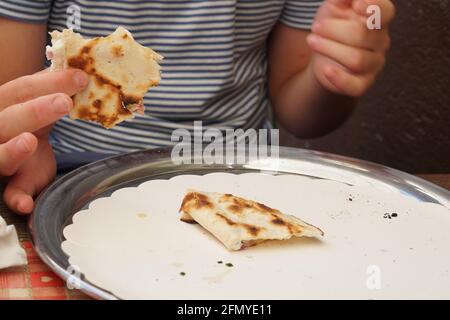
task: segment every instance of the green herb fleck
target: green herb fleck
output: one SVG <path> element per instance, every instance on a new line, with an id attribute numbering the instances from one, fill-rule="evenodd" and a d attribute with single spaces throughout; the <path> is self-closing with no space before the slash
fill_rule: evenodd
<path id="1" fill-rule="evenodd" d="M 185 276 L 187 274 L 184 272 L 180 272 L 181 277 L 182 276 Z"/>
<path id="2" fill-rule="evenodd" d="M 224 262 L 222 261 L 217 261 L 218 264 L 222 264 Z"/>
<path id="3" fill-rule="evenodd" d="M 233 267 L 233 264 L 231 263 L 226 263 L 225 265 L 228 267 Z"/>

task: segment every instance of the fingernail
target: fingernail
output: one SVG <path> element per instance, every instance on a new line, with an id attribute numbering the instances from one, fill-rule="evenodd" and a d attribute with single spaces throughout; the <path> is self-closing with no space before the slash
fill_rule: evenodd
<path id="1" fill-rule="evenodd" d="M 19 137 L 16 143 L 16 146 L 18 150 L 22 153 L 28 153 L 32 151 L 32 149 L 26 136 L 23 135 Z"/>
<path id="2" fill-rule="evenodd" d="M 30 208 L 30 205 L 26 203 L 26 199 L 24 202 L 23 198 L 21 202 L 20 200 L 19 203 L 17 205 L 17 209 L 19 212 L 19 214 L 27 214 L 31 213 L 32 209 L 33 209 L 33 205 L 32 204 Z"/>
<path id="3" fill-rule="evenodd" d="M 26 214 L 27 208 L 22 204 L 18 204 L 17 209 L 21 215 Z"/>
<path id="4" fill-rule="evenodd" d="M 61 95 L 57 95 L 59 96 L 55 97 L 52 103 L 52 107 L 54 112 L 60 114 L 65 114 L 69 112 L 71 104 L 68 97 Z"/>
<path id="5" fill-rule="evenodd" d="M 85 73 L 80 71 L 76 71 L 74 75 L 74 82 L 75 82 L 77 86 L 81 87 L 85 87 L 88 83 L 88 77 Z"/>

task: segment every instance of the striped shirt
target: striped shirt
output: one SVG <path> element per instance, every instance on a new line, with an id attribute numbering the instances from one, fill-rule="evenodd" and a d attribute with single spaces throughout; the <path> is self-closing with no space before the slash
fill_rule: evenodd
<path id="1" fill-rule="evenodd" d="M 222 130 L 240 128 L 262 128 L 267 121 L 270 108 L 268 95 L 266 70 L 267 66 L 266 45 L 270 31 L 278 21 L 293 28 L 309 29 L 321 1 L 305 0 L 125 0 L 114 1 L 80 0 L 0 0 L 0 16 L 32 23 L 47 23 L 49 31 L 66 29 L 69 24 L 85 37 L 107 36 L 120 25 L 129 30 L 138 42 L 153 49 L 165 57 L 162 63 L 162 80 L 159 86 L 150 90 L 144 98 L 145 115 L 137 115 L 134 119 L 123 122 L 112 129 L 106 130 L 94 123 L 64 118 L 56 123 L 51 134 L 51 141 L 56 153 L 85 152 L 116 153 L 155 147 L 172 146 L 171 134 L 174 129 L 184 128 L 192 131 L 194 121 L 201 120 L 204 130 L 213 127 Z"/>

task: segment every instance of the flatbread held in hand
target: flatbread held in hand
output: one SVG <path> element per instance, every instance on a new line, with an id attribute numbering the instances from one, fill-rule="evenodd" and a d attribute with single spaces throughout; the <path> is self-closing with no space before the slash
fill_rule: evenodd
<path id="1" fill-rule="evenodd" d="M 47 57 L 52 63 L 50 70 L 61 70 L 69 68 L 77 68 L 86 72 L 89 76 L 89 85 L 85 90 L 73 96 L 74 107 L 69 114 L 72 119 L 79 119 L 97 122 L 106 128 L 110 128 L 123 121 L 134 117 L 134 112 L 143 114 L 144 109 L 143 102 L 143 97 L 150 87 L 158 85 L 161 79 L 159 62 L 164 58 L 152 50 L 137 43 L 133 38 L 130 32 L 119 26 L 113 33 L 106 37 L 99 37 L 91 39 L 85 39 L 79 34 L 70 29 L 66 29 L 61 32 L 57 31 L 51 32 L 52 46 L 47 46 Z"/>

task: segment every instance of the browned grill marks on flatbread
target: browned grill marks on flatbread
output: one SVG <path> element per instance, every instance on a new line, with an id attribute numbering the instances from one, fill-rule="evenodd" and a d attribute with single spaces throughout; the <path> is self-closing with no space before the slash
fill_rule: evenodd
<path id="1" fill-rule="evenodd" d="M 258 235 L 261 230 L 263 230 L 263 228 L 258 227 L 254 226 L 244 223 L 236 222 L 230 219 L 224 215 L 219 212 L 216 212 L 216 215 L 225 221 L 228 225 L 233 226 L 237 226 L 245 228 L 251 235 L 256 236 Z"/>
<path id="2" fill-rule="evenodd" d="M 268 208 L 273 211 L 269 214 L 274 218 L 270 220 L 270 222 L 278 226 L 282 226 L 286 227 L 291 234 L 295 234 L 301 232 L 300 228 L 284 219 L 281 217 L 281 213 L 277 210 L 264 206 Z"/>
<path id="3" fill-rule="evenodd" d="M 228 206 L 228 209 L 233 212 L 238 214 L 243 212 L 246 209 L 252 209 L 262 213 L 268 214 L 276 212 L 278 212 L 277 210 L 273 209 L 262 204 L 254 201 L 248 200 L 238 197 L 235 196 L 231 194 L 226 194 L 221 197 L 220 202 L 232 202 L 232 204 Z"/>
<path id="4" fill-rule="evenodd" d="M 274 212 L 270 214 L 275 218 L 271 221 L 274 223 L 277 223 L 273 220 L 277 220 L 278 219 L 284 221 L 284 224 L 288 229 L 291 233 L 302 233 L 302 229 L 298 225 L 288 222 L 290 221 L 283 220 L 282 215 L 282 213 L 277 210 L 274 210 Z M 306 225 L 317 229 L 322 235 L 324 234 L 322 230 L 306 222 L 302 222 Z"/>
<path id="5" fill-rule="evenodd" d="M 248 209 L 257 211 L 263 214 L 269 215 L 273 218 L 269 222 L 275 225 L 286 227 L 292 235 L 299 230 L 295 226 L 282 218 L 278 210 L 269 207 L 263 204 L 254 201 L 248 200 L 234 196 L 231 194 L 226 194 L 220 198 L 219 202 L 229 202 L 233 203 L 226 207 L 231 213 L 238 214 L 242 214 Z"/>
<path id="6" fill-rule="evenodd" d="M 248 200 L 234 196 L 231 194 L 225 194 L 220 200 L 220 202 L 232 202 L 232 204 L 226 207 L 229 211 L 235 214 L 243 214 L 246 209 L 255 210 L 263 214 L 269 215 L 271 216 L 270 223 L 279 226 L 286 227 L 291 234 L 299 233 L 301 231 L 298 227 L 284 219 L 283 218 L 281 213 L 277 210 L 269 207 L 265 205 L 254 201 Z"/>
<path id="7" fill-rule="evenodd" d="M 131 111 L 127 109 L 127 106 L 134 104 L 141 104 L 141 99 L 126 94 L 122 91 L 122 87 L 97 72 L 94 66 L 95 61 L 89 54 L 92 49 L 98 40 L 95 38 L 90 41 L 87 45 L 80 49 L 78 56 L 75 56 L 68 59 L 68 65 L 71 67 L 80 69 L 94 77 L 94 80 L 98 86 L 108 86 L 110 90 L 116 93 L 119 99 L 119 102 L 116 106 L 116 112 L 109 116 L 100 115 L 98 112 L 102 103 L 112 98 L 110 95 L 104 97 L 105 101 L 100 100 L 98 99 L 93 102 L 93 108 L 88 108 L 83 111 L 83 115 L 81 115 L 81 110 L 79 116 L 85 119 L 101 122 L 105 127 L 109 127 L 113 125 L 119 115 L 132 115 Z M 123 48 L 119 46 L 112 47 L 117 53 L 119 55 L 123 55 Z"/>
<path id="8" fill-rule="evenodd" d="M 86 119 L 92 121 L 99 121 L 105 125 L 107 126 L 112 125 L 112 124 L 114 120 L 111 120 L 110 118 L 103 115 L 99 113 L 100 107 L 95 106 L 97 101 L 98 100 L 94 101 L 93 105 L 96 109 L 93 108 L 88 106 L 83 106 L 79 108 L 78 115 L 84 119 Z M 100 99 L 98 101 L 101 103 Z"/>
<path id="9" fill-rule="evenodd" d="M 222 202 L 227 202 L 231 201 L 233 203 L 227 207 L 227 209 L 236 214 L 240 214 L 244 212 L 245 209 L 252 209 L 254 206 L 253 202 L 251 201 L 236 197 L 230 194 L 224 194 L 219 201 L 219 202 L 224 203 Z"/>
<path id="10" fill-rule="evenodd" d="M 187 218 L 181 217 L 180 220 L 186 223 L 193 224 L 197 224 L 197 223 L 194 219 L 190 218 Z"/>
<path id="11" fill-rule="evenodd" d="M 87 72 L 89 66 L 93 63 L 93 59 L 91 57 L 77 56 L 76 57 L 72 57 L 68 59 L 68 64 L 70 67 L 79 69 L 83 70 Z"/>
<path id="12" fill-rule="evenodd" d="M 98 99 L 97 99 L 93 101 L 93 106 L 98 109 L 100 109 L 102 104 L 102 101 Z"/>
<path id="13" fill-rule="evenodd" d="M 216 215 L 225 221 L 228 225 L 232 226 L 237 224 L 239 223 L 234 222 L 230 219 L 218 212 L 216 212 Z"/>
<path id="14" fill-rule="evenodd" d="M 135 104 L 139 104 L 141 101 L 142 100 L 137 97 L 134 97 L 130 95 L 125 95 L 121 94 L 120 97 L 120 98 L 122 102 L 125 106 Z"/>
<path id="15" fill-rule="evenodd" d="M 188 213 L 190 208 L 196 208 L 194 209 L 205 208 L 213 208 L 213 204 L 207 196 L 194 192 L 189 192 L 184 198 L 182 202 L 182 204 L 179 211 L 183 211 Z"/>
<path id="16" fill-rule="evenodd" d="M 93 114 L 90 111 L 88 106 L 83 106 L 79 108 L 79 116 L 82 117 L 89 117 Z"/>
<path id="17" fill-rule="evenodd" d="M 193 193 L 189 193 L 185 195 L 182 201 L 182 203 L 180 207 L 179 212 L 183 211 L 187 212 L 187 204 L 194 199 L 194 197 Z"/>
<path id="18" fill-rule="evenodd" d="M 244 209 L 240 206 L 234 204 L 227 207 L 227 209 L 231 212 L 237 214 L 241 214 L 243 210 Z"/>
<path id="19" fill-rule="evenodd" d="M 92 39 L 90 44 L 85 46 L 81 49 L 81 54 L 89 54 L 92 48 L 93 44 L 93 41 L 96 39 Z"/>
<path id="20" fill-rule="evenodd" d="M 275 218 L 271 220 L 272 223 L 276 225 L 286 225 L 286 222 L 283 220 L 279 218 Z"/>
<path id="21" fill-rule="evenodd" d="M 256 202 L 255 203 L 256 207 L 262 212 L 271 213 L 277 213 L 280 211 L 271 208 L 263 204 Z"/>
<path id="22" fill-rule="evenodd" d="M 257 236 L 258 234 L 262 229 L 263 228 L 260 228 L 253 226 L 245 224 L 241 224 L 247 229 L 248 232 L 254 236 Z"/>
<path id="23" fill-rule="evenodd" d="M 121 85 L 114 83 L 108 79 L 97 73 L 96 74 L 95 68 L 92 68 L 91 71 L 95 77 L 95 80 L 96 82 L 99 86 L 108 85 L 113 87 L 119 91 L 121 91 Z"/>
<path id="24" fill-rule="evenodd" d="M 212 208 L 213 206 L 213 205 L 209 198 L 205 195 L 197 193 L 193 193 L 193 195 L 196 200 L 196 206 L 199 208 L 205 207 Z"/>
<path id="25" fill-rule="evenodd" d="M 124 56 L 124 48 L 120 45 L 115 45 L 111 47 L 112 52 L 115 57 L 120 57 Z"/>

